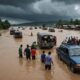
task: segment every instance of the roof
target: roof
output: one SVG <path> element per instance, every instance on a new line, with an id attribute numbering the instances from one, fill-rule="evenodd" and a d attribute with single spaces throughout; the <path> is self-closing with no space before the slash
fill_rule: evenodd
<path id="1" fill-rule="evenodd" d="M 68 49 L 71 49 L 80 48 L 80 46 L 79 45 L 75 45 L 63 44 L 64 45 L 60 45 Z"/>
<path id="2" fill-rule="evenodd" d="M 9 29 L 12 30 L 16 30 L 13 28 Z"/>
<path id="3" fill-rule="evenodd" d="M 51 35 L 47 33 L 38 33 L 39 35 L 43 36 L 47 35 Z M 52 34 L 51 36 L 53 36 Z"/>
<path id="4" fill-rule="evenodd" d="M 15 31 L 15 33 L 23 33 L 20 31 Z"/>

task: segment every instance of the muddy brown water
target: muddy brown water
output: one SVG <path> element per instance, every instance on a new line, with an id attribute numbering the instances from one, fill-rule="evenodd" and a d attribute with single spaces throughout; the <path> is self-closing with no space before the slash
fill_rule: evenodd
<path id="1" fill-rule="evenodd" d="M 25 57 L 25 55 L 23 59 L 19 59 L 18 56 L 18 49 L 20 44 L 23 44 L 23 50 L 26 46 L 26 44 L 27 44 L 31 45 L 33 41 L 36 41 L 37 39 L 37 35 L 36 37 L 37 32 L 46 32 L 50 34 L 58 36 L 57 37 L 57 45 L 58 47 L 61 43 L 65 38 L 65 37 L 73 35 L 73 36 L 77 36 L 80 37 L 80 32 L 78 31 L 71 31 L 63 30 L 63 32 L 58 32 L 57 28 L 55 34 L 53 31 L 52 33 L 47 30 L 44 31 L 40 29 L 37 29 L 29 30 L 29 28 L 24 29 L 26 30 L 21 30 L 23 33 L 23 39 L 14 39 L 12 35 L 9 34 L 9 30 L 5 31 L 2 32 L 2 36 L 0 36 L 0 80 L 80 80 L 80 75 L 76 74 L 75 74 L 70 71 L 69 70 L 65 64 L 58 60 L 56 53 L 56 47 L 52 49 L 51 50 L 46 50 L 46 55 L 48 51 L 51 51 L 52 53 L 53 60 L 54 62 L 54 66 L 52 66 L 52 70 L 50 71 L 45 71 L 44 66 L 45 65 L 41 64 L 40 59 L 40 54 L 41 54 L 43 50 L 37 50 L 37 59 L 34 61 L 27 61 Z M 30 33 L 33 32 L 34 36 L 32 36 L 31 38 Z"/>

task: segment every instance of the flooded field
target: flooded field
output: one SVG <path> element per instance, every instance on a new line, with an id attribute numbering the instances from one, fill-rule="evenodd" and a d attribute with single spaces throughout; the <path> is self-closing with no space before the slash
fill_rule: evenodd
<path id="1" fill-rule="evenodd" d="M 71 31 L 63 30 L 63 32 L 59 32 L 56 28 L 55 32 L 48 32 L 48 30 L 42 31 L 44 30 L 38 29 L 29 30 L 29 28 L 24 29 L 26 30 L 21 30 L 23 34 L 23 38 L 21 39 L 14 39 L 12 35 L 10 35 L 9 30 L 5 31 L 2 32 L 2 36 L 0 36 L 0 80 L 80 80 L 80 74 L 75 74 L 70 71 L 69 70 L 65 64 L 63 62 L 59 61 L 56 54 L 56 47 L 59 46 L 64 39 L 68 36 L 72 36 L 70 35 L 76 36 L 80 38 L 80 32 L 78 31 Z M 45 71 L 44 66 L 45 65 L 41 64 L 40 59 L 40 55 L 42 52 L 42 50 L 37 50 L 37 59 L 34 61 L 27 61 L 25 57 L 25 55 L 23 59 L 19 59 L 18 54 L 18 49 L 20 44 L 23 44 L 23 49 L 25 48 L 27 44 L 31 45 L 32 43 L 33 42 L 37 40 L 37 35 L 35 35 L 39 32 L 44 32 L 57 36 L 57 45 L 55 48 L 51 49 L 52 50 L 46 50 L 46 54 L 49 51 L 53 52 L 52 53 L 53 60 L 54 62 L 54 66 L 52 66 L 52 70 L 50 71 Z M 30 33 L 33 32 L 33 36 L 31 38 Z"/>

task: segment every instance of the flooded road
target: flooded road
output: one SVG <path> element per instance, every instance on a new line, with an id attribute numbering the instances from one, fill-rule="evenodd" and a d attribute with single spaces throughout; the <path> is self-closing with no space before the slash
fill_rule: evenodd
<path id="1" fill-rule="evenodd" d="M 56 31 L 57 32 L 48 32 L 48 30 L 42 31 L 44 30 L 38 29 L 29 30 L 29 28 L 24 29 L 26 30 L 21 30 L 23 33 L 23 39 L 14 39 L 13 36 L 9 34 L 9 31 L 4 31 L 2 32 L 2 36 L 0 36 L 0 80 L 80 80 L 80 76 L 79 74 L 75 74 L 70 71 L 69 70 L 66 65 L 62 62 L 58 60 L 56 53 L 56 49 L 55 48 L 51 49 L 52 50 L 46 50 L 46 54 L 49 51 L 53 52 L 52 53 L 53 60 L 54 62 L 54 66 L 52 66 L 52 70 L 50 71 L 45 71 L 44 67 L 45 66 L 41 64 L 40 59 L 40 55 L 42 52 L 42 50 L 37 50 L 37 59 L 34 61 L 27 61 L 25 57 L 25 55 L 23 59 L 19 59 L 18 54 L 18 49 L 20 44 L 23 44 L 23 49 L 25 48 L 27 44 L 31 45 L 32 43 L 33 42 L 37 40 L 37 32 L 46 32 L 53 35 L 57 36 L 57 46 L 59 46 L 64 39 L 68 36 L 72 36 L 70 35 L 76 36 L 80 38 L 80 33 L 79 31 L 75 32 L 77 31 L 71 31 L 63 30 L 63 32 L 58 32 L 57 28 Z M 30 33 L 33 32 L 33 36 L 31 38 Z"/>

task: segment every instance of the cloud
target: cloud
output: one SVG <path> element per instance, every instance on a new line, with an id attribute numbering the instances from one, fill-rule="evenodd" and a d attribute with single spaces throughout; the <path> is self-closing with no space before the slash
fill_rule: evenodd
<path id="1" fill-rule="evenodd" d="M 8 18 L 12 18 L 13 20 L 17 20 L 15 19 L 20 20 L 18 19 L 25 21 L 48 21 L 60 19 L 65 19 L 76 18 L 80 18 L 79 15 L 80 17 L 80 0 L 0 0 L 0 17 Z"/>
<path id="2" fill-rule="evenodd" d="M 21 14 L 19 13 L 24 14 L 25 14 L 25 11 L 19 7 L 17 7 L 6 5 L 8 6 L 4 5 L 0 5 L 0 14 L 2 13 L 6 13 L 17 14 Z"/>
<path id="3" fill-rule="evenodd" d="M 75 4 L 76 2 L 76 4 L 80 3 L 80 0 L 51 0 L 52 2 L 56 2 L 54 1 L 59 2 L 64 2 L 66 4 Z"/>
<path id="4" fill-rule="evenodd" d="M 31 4 L 31 7 L 34 13 L 40 14 L 53 15 L 67 16 L 74 16 L 78 14 L 75 12 L 75 4 L 68 5 L 64 3 L 66 2 L 53 2 L 50 0 L 41 0 L 43 1 L 38 1 L 34 3 Z M 64 0 L 60 0 L 62 1 Z M 59 0 L 57 0 L 57 1 L 58 1 Z"/>
<path id="5" fill-rule="evenodd" d="M 36 1 L 39 1 L 37 0 L 0 0 L 0 4 L 2 5 L 6 5 L 17 6 L 21 6 L 25 4 L 26 5 Z"/>

